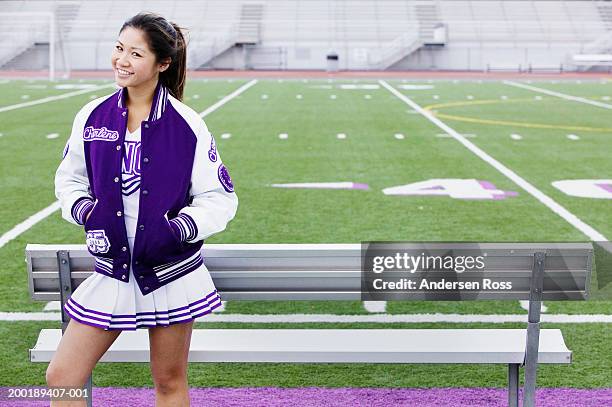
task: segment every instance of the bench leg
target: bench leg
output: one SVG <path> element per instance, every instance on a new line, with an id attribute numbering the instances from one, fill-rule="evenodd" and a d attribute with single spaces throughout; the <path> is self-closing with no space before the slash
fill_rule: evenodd
<path id="1" fill-rule="evenodd" d="M 87 399 L 87 407 L 92 407 L 93 403 L 92 384 L 92 375 L 90 375 L 87 381 L 86 385 L 87 393 L 89 397 Z"/>
<path id="2" fill-rule="evenodd" d="M 508 364 L 508 403 L 509 407 L 519 407 L 518 398 L 519 371 L 519 364 Z"/>
<path id="3" fill-rule="evenodd" d="M 528 339 L 525 362 L 525 376 L 523 400 L 523 407 L 535 407 L 536 386 L 536 382 L 538 362 L 538 351 L 540 327 L 538 323 L 528 323 Z"/>

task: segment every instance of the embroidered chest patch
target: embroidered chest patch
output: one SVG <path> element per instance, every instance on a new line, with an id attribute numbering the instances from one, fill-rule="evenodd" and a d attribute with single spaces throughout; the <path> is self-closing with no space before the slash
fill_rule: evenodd
<path id="1" fill-rule="evenodd" d="M 119 134 L 117 131 L 113 131 L 109 130 L 105 127 L 99 128 L 94 128 L 93 126 L 89 126 L 84 129 L 83 138 L 84 141 L 91 141 L 95 140 L 106 141 L 115 141 L 119 139 Z"/>

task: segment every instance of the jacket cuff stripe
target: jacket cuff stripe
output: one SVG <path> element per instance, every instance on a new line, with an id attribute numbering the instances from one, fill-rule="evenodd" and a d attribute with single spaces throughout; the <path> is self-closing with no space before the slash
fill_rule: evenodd
<path id="1" fill-rule="evenodd" d="M 87 197 L 82 197 L 76 200 L 73 206 L 71 212 L 73 218 L 79 225 L 83 225 L 85 217 L 90 211 L 94 207 L 94 202 L 91 198 Z"/>
<path id="2" fill-rule="evenodd" d="M 171 225 L 175 231 L 180 235 L 181 241 L 186 241 L 193 240 L 197 236 L 198 230 L 195 222 L 192 217 L 184 213 L 183 213 L 175 218 L 170 220 Z"/>

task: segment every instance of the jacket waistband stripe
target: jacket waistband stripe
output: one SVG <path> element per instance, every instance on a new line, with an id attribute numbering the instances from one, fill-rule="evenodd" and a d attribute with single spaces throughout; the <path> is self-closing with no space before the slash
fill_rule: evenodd
<path id="1" fill-rule="evenodd" d="M 171 268 L 178 267 L 182 264 L 189 262 L 196 258 L 201 256 L 200 252 L 198 251 L 189 257 L 185 259 L 180 260 L 152 267 L 156 272 L 160 272 Z M 158 274 L 159 276 L 159 273 L 155 273 Z"/>
<path id="2" fill-rule="evenodd" d="M 177 274 L 187 270 L 195 268 L 203 263 L 202 257 L 199 257 L 183 265 L 179 268 L 173 268 L 172 270 L 168 270 L 163 273 L 156 273 L 160 282 L 164 281 L 172 277 Z"/>

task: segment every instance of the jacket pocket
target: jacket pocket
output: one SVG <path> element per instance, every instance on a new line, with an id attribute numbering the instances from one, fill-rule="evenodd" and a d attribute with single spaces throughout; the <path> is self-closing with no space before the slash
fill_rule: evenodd
<path id="1" fill-rule="evenodd" d="M 154 228 L 151 228 L 155 231 L 147 235 L 146 240 L 147 241 L 146 250 L 147 257 L 152 265 L 156 265 L 167 262 L 170 257 L 180 254 L 183 250 L 183 244 L 176 235 L 167 217 L 167 214 L 162 215 L 164 216 L 159 217 Z"/>
<path id="2" fill-rule="evenodd" d="M 101 227 L 97 219 L 97 214 L 99 211 L 98 199 L 97 198 L 84 225 L 86 236 L 87 249 L 92 255 L 104 258 L 110 257 L 111 243 L 105 229 Z"/>
<path id="3" fill-rule="evenodd" d="M 93 206 L 87 215 L 86 214 L 87 217 L 83 225 L 85 230 L 87 231 L 88 230 L 88 226 L 90 222 L 91 221 L 97 206 L 98 206 L 98 199 L 96 199 Z"/>

